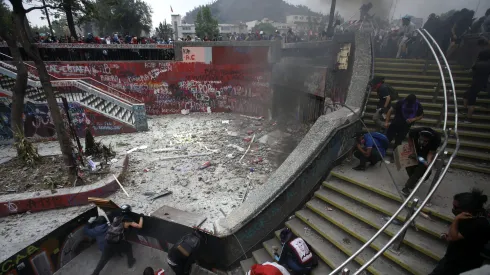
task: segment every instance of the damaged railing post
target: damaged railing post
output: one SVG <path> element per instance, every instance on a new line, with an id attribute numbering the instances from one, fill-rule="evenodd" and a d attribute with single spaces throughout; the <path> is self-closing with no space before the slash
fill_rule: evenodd
<path id="1" fill-rule="evenodd" d="M 348 268 L 344 268 L 342 271 L 341 275 L 349 275 L 350 274 L 350 270 Z"/>
<path id="2" fill-rule="evenodd" d="M 405 222 L 408 221 L 415 211 L 416 208 L 418 204 L 419 200 L 418 198 L 414 198 L 412 202 L 412 203 L 408 209 L 407 215 L 405 219 Z M 399 252 L 405 236 L 408 229 L 406 230 L 404 230 L 397 240 L 396 243 L 393 244 L 393 249 L 395 252 Z"/>

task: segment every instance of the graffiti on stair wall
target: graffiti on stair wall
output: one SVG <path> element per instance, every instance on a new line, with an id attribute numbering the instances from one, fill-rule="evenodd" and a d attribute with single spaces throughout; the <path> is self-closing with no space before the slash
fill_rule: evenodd
<path id="1" fill-rule="evenodd" d="M 83 227 L 88 223 L 88 219 L 92 216 L 97 216 L 97 209 L 93 208 L 59 227 L 52 232 L 21 250 L 1 263 L 0 264 L 0 275 L 47 274 L 52 274 L 58 270 L 64 265 L 74 258 L 86 248 L 93 244 L 91 240 L 83 234 Z"/>
<path id="2" fill-rule="evenodd" d="M 86 129 L 90 129 L 93 135 L 97 136 L 136 132 L 134 128 L 86 108 L 77 103 L 69 103 L 69 107 L 70 117 L 76 130 L 78 136 L 84 137 Z M 25 136 L 34 140 L 52 140 L 56 138 L 56 133 L 49 109 L 46 104 L 38 104 L 27 101 L 24 105 L 24 113 L 23 115 Z M 0 93 L 0 140 L 11 140 L 13 136 L 11 128 L 11 99 L 6 95 Z M 62 114 L 66 121 L 66 116 L 63 109 Z M 58 107 L 62 108 L 62 104 Z"/>
<path id="3" fill-rule="evenodd" d="M 146 113 L 150 115 L 157 115 L 179 113 L 183 109 L 188 109 L 195 112 L 206 112 L 209 106 L 213 112 L 235 112 L 263 116 L 267 115 L 271 97 L 270 80 L 270 69 L 268 63 L 225 65 L 227 64 L 207 64 L 196 62 L 137 61 L 135 62 L 113 62 L 109 63 L 97 62 L 47 62 L 47 68 L 50 73 L 60 78 L 76 78 L 91 77 L 109 86 L 124 92 L 144 102 L 146 106 Z"/>

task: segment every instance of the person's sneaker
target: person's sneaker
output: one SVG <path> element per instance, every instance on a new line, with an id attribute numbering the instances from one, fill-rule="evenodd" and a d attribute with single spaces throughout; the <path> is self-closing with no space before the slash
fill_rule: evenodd
<path id="1" fill-rule="evenodd" d="M 365 166 L 359 165 L 357 166 L 352 168 L 353 170 L 360 171 L 365 171 Z"/>
<path id="2" fill-rule="evenodd" d="M 136 260 L 137 259 L 133 258 L 129 260 L 128 261 L 128 268 L 132 268 L 134 265 L 136 261 Z"/>
<path id="3" fill-rule="evenodd" d="M 401 192 L 404 196 L 408 197 L 409 196 L 411 192 L 410 189 L 409 189 L 405 187 L 405 188 L 402 189 Z"/>

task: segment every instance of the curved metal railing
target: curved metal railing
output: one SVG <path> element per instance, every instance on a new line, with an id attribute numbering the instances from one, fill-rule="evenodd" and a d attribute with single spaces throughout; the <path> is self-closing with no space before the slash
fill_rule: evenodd
<path id="1" fill-rule="evenodd" d="M 454 128 L 454 133 L 456 140 L 456 145 L 455 149 L 442 172 L 437 180 L 422 203 L 408 220 L 407 219 L 401 229 L 392 237 L 388 243 L 354 273 L 355 275 L 359 274 L 370 265 L 391 246 L 394 241 L 400 237 L 417 216 L 430 199 L 437 189 L 448 170 L 459 149 L 460 145 L 458 130 L 458 110 L 456 92 L 453 77 L 448 62 L 439 46 L 433 37 L 424 29 L 416 30 L 422 37 L 431 51 L 438 65 L 443 85 L 444 95 L 444 112 L 443 133 L 445 138 L 442 146 L 437 151 L 433 159 L 434 160 L 438 159 L 440 155 L 446 148 L 448 141 L 447 121 L 448 105 L 446 82 L 443 69 L 436 52 L 430 41 L 435 45 L 444 62 L 446 68 L 449 74 L 454 102 L 455 115 Z M 329 274 L 334 275 L 343 269 L 347 264 L 353 260 L 379 236 L 403 210 L 411 200 L 426 178 L 431 171 L 436 161 L 432 161 L 424 174 L 419 180 L 415 188 L 402 204 L 398 210 L 392 216 L 363 246 L 338 267 Z"/>

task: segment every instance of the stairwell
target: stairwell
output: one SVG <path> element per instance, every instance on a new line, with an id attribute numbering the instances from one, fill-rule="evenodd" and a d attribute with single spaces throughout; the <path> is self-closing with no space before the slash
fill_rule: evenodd
<path id="1" fill-rule="evenodd" d="M 438 83 L 440 79 L 440 72 L 434 60 L 426 65 L 424 60 L 412 59 L 401 59 L 375 58 L 375 75 L 385 77 L 387 83 L 397 90 L 401 99 L 412 93 L 416 95 L 424 108 L 424 118 L 413 127 L 426 126 L 434 128 L 441 132 L 444 97 L 442 86 Z M 481 91 L 477 100 L 475 112 L 473 116 L 473 123 L 464 123 L 466 111 L 463 106 L 463 95 L 471 83 L 471 77 L 468 69 L 454 63 L 450 62 L 451 69 L 455 84 L 458 101 L 458 131 L 461 143 L 461 148 L 451 167 L 477 172 L 490 173 L 490 107 L 490 98 Z M 378 99 L 376 93 L 371 93 L 363 120 L 370 129 L 374 131 L 374 123 L 372 119 Z M 448 128 L 454 127 L 454 103 L 450 91 L 451 87 L 448 76 L 446 75 L 448 94 Z M 449 134 L 448 147 L 448 154 L 452 153 L 456 141 L 451 130 Z"/>
<path id="2" fill-rule="evenodd" d="M 144 131 L 148 130 L 145 107 L 143 103 L 121 92 L 106 86 L 103 84 L 91 79 L 83 79 L 79 80 L 53 80 L 52 83 L 58 103 L 62 103 L 61 96 L 65 97 L 69 102 L 75 102 L 86 108 L 134 128 L 138 131 Z M 17 75 L 13 67 L 7 63 L 0 62 L 0 91 L 12 97 L 12 91 L 15 84 L 15 79 Z M 26 93 L 25 100 L 37 103 L 46 103 L 46 98 L 41 83 L 35 76 L 30 75 L 28 81 L 28 86 Z"/>

